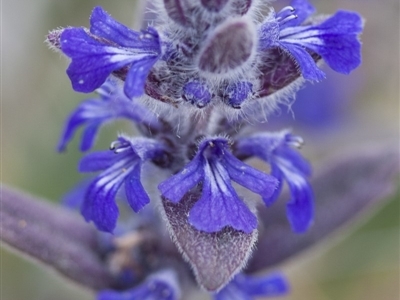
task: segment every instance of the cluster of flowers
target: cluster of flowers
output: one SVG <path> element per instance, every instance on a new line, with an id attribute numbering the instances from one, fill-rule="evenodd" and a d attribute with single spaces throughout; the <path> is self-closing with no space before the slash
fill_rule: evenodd
<path id="1" fill-rule="evenodd" d="M 313 194 L 308 178 L 311 172 L 309 164 L 296 150 L 302 143 L 302 139 L 286 130 L 279 132 L 252 132 L 251 121 L 264 119 L 273 112 L 275 107 L 293 95 L 305 80 L 318 81 L 326 76 L 317 64 L 322 60 L 335 71 L 347 74 L 360 64 L 360 44 L 358 37 L 364 24 L 358 14 L 340 10 L 332 16 L 312 17 L 316 9 L 306 0 L 293 0 L 290 5 L 277 12 L 260 0 L 161 0 L 154 3 L 159 17 L 147 29 L 137 32 L 116 21 L 99 6 L 94 9 L 90 18 L 90 28 L 69 28 L 53 30 L 48 36 L 49 44 L 71 59 L 67 72 L 75 92 L 97 92 L 99 96 L 83 101 L 69 117 L 59 144 L 59 151 L 64 150 L 79 127 L 84 127 L 80 150 L 86 151 L 92 148 L 99 129 L 105 123 L 123 118 L 133 122 L 143 137 L 119 136 L 111 145 L 109 150 L 88 154 L 79 163 L 80 172 L 99 172 L 87 187 L 81 209 L 84 218 L 94 223 L 100 231 L 114 232 L 120 212 L 116 202 L 117 192 L 124 186 L 126 200 L 134 212 L 138 212 L 151 202 L 157 202 L 171 235 L 192 267 L 200 285 L 212 292 L 215 300 L 250 299 L 256 296 L 278 295 L 287 292 L 287 282 L 279 275 L 256 278 L 239 273 L 245 264 L 256 240 L 258 225 L 256 211 L 257 199 L 248 195 L 243 200 L 235 183 L 260 196 L 266 206 L 272 205 L 279 196 L 284 180 L 289 187 L 291 198 L 287 204 L 287 218 L 294 232 L 305 233 L 313 221 Z M 177 236 L 177 224 L 184 224 L 189 231 L 212 237 L 227 231 L 250 239 L 244 255 L 223 280 L 212 285 L 203 280 L 201 266 L 195 264 L 191 250 Z M 99 299 L 180 299 L 179 284 L 172 270 L 154 269 L 144 282 L 127 291 L 104 291 L 99 293 Z M 243 162 L 253 157 L 260 159 L 271 167 L 268 174 Z M 150 196 L 146 191 L 146 182 L 156 182 L 159 194 Z M 143 172 L 150 164 L 157 168 L 157 175 Z"/>

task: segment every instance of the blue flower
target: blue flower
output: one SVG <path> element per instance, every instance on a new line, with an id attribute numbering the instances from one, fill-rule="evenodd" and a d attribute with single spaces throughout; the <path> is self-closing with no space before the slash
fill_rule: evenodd
<path id="1" fill-rule="evenodd" d="M 260 277 L 256 277 L 248 276 L 243 274 L 239 274 L 226 286 L 220 291 L 213 296 L 213 300 L 251 300 L 256 299 L 253 297 L 273 297 L 285 295 L 289 292 L 289 288 L 288 284 L 286 280 L 282 275 L 278 274 L 274 274 L 266 276 Z"/>
<path id="2" fill-rule="evenodd" d="M 186 193 L 200 183 L 202 183 L 202 193 L 200 198 L 194 205 L 190 211 L 189 217 L 189 221 L 196 229 L 208 232 L 218 232 L 226 226 L 230 226 L 235 229 L 250 233 L 257 227 L 257 220 L 255 215 L 239 197 L 232 185 L 231 180 L 260 195 L 266 200 L 273 194 L 277 184 L 276 179 L 269 175 L 257 170 L 242 162 L 238 159 L 230 152 L 227 139 L 223 138 L 209 138 L 202 141 L 199 145 L 197 153 L 191 161 L 179 172 L 159 185 L 159 189 L 165 198 L 175 203 L 179 202 Z"/>
<path id="3" fill-rule="evenodd" d="M 61 51 L 73 60 L 67 69 L 67 73 L 71 81 L 75 91 L 84 92 L 91 92 L 100 87 L 112 72 L 125 68 L 130 68 L 125 79 L 124 92 L 130 98 L 141 96 L 144 92 L 145 81 L 151 69 L 161 55 L 161 43 L 157 31 L 150 27 L 146 30 L 141 32 L 134 31 L 116 21 L 100 7 L 96 7 L 93 11 L 90 20 L 91 26 L 89 31 L 83 28 L 68 28 L 62 31 L 60 41 Z"/>
<path id="4" fill-rule="evenodd" d="M 317 67 L 312 53 L 315 53 L 322 57 L 331 68 L 337 72 L 347 74 L 360 65 L 361 61 L 361 46 L 358 37 L 363 28 L 363 20 L 357 13 L 345 11 L 339 11 L 335 14 L 319 24 L 305 24 L 304 22 L 315 10 L 307 0 L 293 0 L 291 6 L 285 8 L 275 15 L 273 19 L 269 19 L 261 25 L 259 30 L 260 38 L 260 49 L 265 49 L 278 46 L 289 53 L 296 61 L 304 78 L 310 80 L 314 80 L 318 81 L 324 78 L 325 74 Z"/>
<path id="5" fill-rule="evenodd" d="M 121 291 L 105 290 L 100 292 L 97 297 L 97 300 L 176 300 L 180 299 L 180 291 L 177 284 L 176 275 L 171 271 L 162 271 L 148 277 L 145 282 L 138 286 L 132 289 L 125 291 Z"/>
<path id="6" fill-rule="evenodd" d="M 291 146 L 299 146 L 302 142 L 301 138 L 293 135 L 287 131 L 283 131 L 278 133 L 263 133 L 239 139 L 235 145 L 236 155 L 242 157 L 247 157 L 256 156 L 265 161 L 271 165 L 271 175 L 279 180 L 279 184 L 278 188 L 270 198 L 263 198 L 266 205 L 269 206 L 276 200 L 280 193 L 282 186 L 283 180 L 287 181 L 291 194 L 291 198 L 287 205 L 287 215 L 293 230 L 298 233 L 304 232 L 309 228 L 312 223 L 314 214 L 314 197 L 312 189 L 307 179 L 311 173 L 311 169 L 308 163 L 298 152 L 291 148 Z"/>
<path id="7" fill-rule="evenodd" d="M 58 151 L 64 151 L 67 145 L 73 137 L 77 129 L 81 126 L 87 125 L 82 135 L 80 150 L 87 151 L 92 147 L 99 129 L 103 125 L 108 122 L 121 118 L 125 118 L 139 124 L 155 129 L 159 129 L 160 125 L 155 115 L 149 112 L 137 103 L 128 99 L 122 91 L 117 83 L 111 80 L 107 80 L 96 92 L 101 96 L 98 98 L 91 98 L 84 101 L 71 113 L 66 123 L 60 140 L 58 146 Z"/>
<path id="8" fill-rule="evenodd" d="M 81 172 L 91 172 L 102 171 L 93 181 L 87 190 L 81 211 L 87 222 L 93 221 L 99 230 L 110 232 L 115 228 L 119 212 L 115 200 L 116 195 L 120 187 L 124 182 L 127 200 L 132 209 L 137 212 L 150 202 L 149 197 L 141 183 L 141 172 L 142 166 L 145 161 L 162 158 L 166 156 L 165 148 L 161 143 L 149 138 L 139 138 L 129 139 L 124 137 L 120 137 L 112 145 L 112 151 L 104 151 L 92 153 L 86 156 L 81 160 L 79 168 Z"/>

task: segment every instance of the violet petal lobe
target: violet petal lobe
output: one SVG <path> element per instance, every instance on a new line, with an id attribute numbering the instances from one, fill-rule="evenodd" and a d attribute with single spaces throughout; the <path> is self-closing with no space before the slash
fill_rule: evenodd
<path id="1" fill-rule="evenodd" d="M 131 173 L 127 177 L 125 181 L 125 186 L 126 196 L 129 204 L 135 212 L 140 211 L 146 204 L 150 203 L 150 199 L 148 195 L 144 189 L 141 183 L 141 165 L 139 162 L 133 169 Z"/>
<path id="2" fill-rule="evenodd" d="M 89 36 L 83 28 L 69 28 L 64 30 L 61 36 L 61 51 L 73 60 L 66 71 L 72 83 L 73 89 L 76 91 L 88 93 L 93 91 L 104 83 L 112 71 L 119 69 L 136 59 L 135 55 L 131 56 L 127 50 L 122 49 L 102 43 Z"/>
<path id="3" fill-rule="evenodd" d="M 95 7 L 90 18 L 90 32 L 94 35 L 105 39 L 113 42 L 123 47 L 134 48 L 138 46 L 140 33 L 132 30 L 120 23 L 115 20 L 105 11 L 100 7 Z"/>
<path id="4" fill-rule="evenodd" d="M 287 182 L 291 192 L 291 198 L 288 204 L 287 217 L 292 226 L 293 231 L 299 233 L 304 233 L 312 225 L 314 214 L 314 198 L 312 189 L 307 179 L 310 175 L 311 171 L 309 163 L 290 146 L 297 146 L 301 142 L 301 138 L 293 135 L 287 131 L 283 131 L 276 133 L 266 133 L 258 134 L 245 138 L 239 139 L 236 144 L 236 150 L 238 155 L 247 156 L 256 156 L 268 163 L 271 167 L 273 176 L 280 180 L 280 184 L 277 191 L 269 197 L 263 197 L 264 202 L 268 207 L 278 198 L 283 179 Z"/>
<path id="5" fill-rule="evenodd" d="M 149 197 L 145 191 L 140 180 L 142 163 L 164 154 L 165 150 L 163 145 L 151 139 L 143 138 L 129 139 L 122 136 L 111 145 L 112 151 L 108 151 L 115 156 L 102 152 L 89 155 L 82 160 L 81 167 L 82 171 L 91 170 L 98 170 L 103 167 L 105 168 L 93 181 L 89 187 L 85 197 L 81 211 L 87 221 L 93 221 L 97 228 L 103 231 L 112 232 L 115 227 L 119 213 L 118 208 L 115 202 L 116 195 L 121 185 L 125 183 L 125 191 L 130 205 L 135 212 L 139 210 L 149 203 Z M 110 157 L 109 162 L 105 158 Z"/>
<path id="6" fill-rule="evenodd" d="M 225 227 L 230 226 L 236 230 L 240 230 L 246 233 L 250 233 L 257 228 L 257 218 L 241 200 L 231 185 L 229 176 L 223 166 L 218 163 L 205 166 L 205 170 L 202 194 L 200 198 L 190 211 L 189 218 L 189 223 L 199 230 L 206 232 L 219 232 Z"/>

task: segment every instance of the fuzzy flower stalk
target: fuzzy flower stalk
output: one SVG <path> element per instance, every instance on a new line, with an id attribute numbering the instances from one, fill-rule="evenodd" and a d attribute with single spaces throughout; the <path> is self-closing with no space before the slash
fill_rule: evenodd
<path id="1" fill-rule="evenodd" d="M 286 217 L 292 231 L 299 234 L 307 232 L 314 221 L 314 193 L 310 183 L 311 167 L 299 152 L 303 139 L 287 129 L 277 132 L 258 131 L 256 124 L 267 119 L 279 105 L 289 102 L 305 81 L 320 81 L 326 76 L 319 66 L 324 63 L 336 72 L 347 74 L 359 66 L 361 60 L 359 36 L 363 28 L 363 19 L 355 12 L 339 11 L 332 15 L 314 16 L 315 8 L 306 0 L 294 0 L 280 11 L 276 11 L 265 0 L 158 0 L 153 3 L 157 18 L 140 31 L 133 30 L 115 20 L 101 6 L 93 9 L 88 27 L 69 27 L 51 31 L 46 39 L 49 45 L 69 58 L 67 74 L 75 91 L 85 93 L 95 92 L 72 112 L 68 118 L 58 146 L 59 151 L 64 151 L 78 129 L 83 128 L 80 149 L 85 152 L 91 149 L 102 126 L 119 119 L 127 119 L 141 136 L 121 134 L 111 142 L 110 149 L 86 154 L 79 163 L 79 171 L 93 174 L 71 194 L 86 221 L 93 223 L 98 230 L 129 238 L 106 249 L 111 253 L 128 256 L 112 270 L 117 282 L 114 289 L 100 290 L 98 300 L 141 299 L 183 299 L 188 287 L 201 286 L 214 300 L 245 299 L 286 294 L 289 289 L 286 279 L 279 273 L 253 276 L 245 267 L 257 243 L 261 220 L 257 213 L 259 207 L 273 207 L 286 184 L 290 195 L 286 203 Z M 155 257 L 151 260 L 139 258 L 137 251 L 143 254 L 141 234 L 149 229 Z M 261 170 L 247 163 L 250 158 L 258 159 L 267 166 Z M 179 249 L 179 255 L 169 255 L 174 248 Z"/>

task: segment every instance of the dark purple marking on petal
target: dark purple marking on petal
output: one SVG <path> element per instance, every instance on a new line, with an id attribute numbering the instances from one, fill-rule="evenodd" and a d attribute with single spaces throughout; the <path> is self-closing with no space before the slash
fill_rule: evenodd
<path id="1" fill-rule="evenodd" d="M 187 216 L 195 203 L 200 196 L 200 190 L 187 193 L 180 202 L 175 204 L 163 198 L 162 202 L 165 214 L 168 220 L 170 233 L 173 235 L 173 239 L 192 267 L 194 271 L 199 284 L 209 291 L 216 291 L 225 285 L 235 274 L 241 270 L 246 263 L 252 250 L 257 237 L 257 229 L 249 234 L 226 227 L 218 233 L 208 233 L 197 230 L 189 224 Z"/>
<path id="2" fill-rule="evenodd" d="M 209 39 L 201 51 L 198 62 L 199 68 L 203 71 L 218 74 L 222 74 L 237 69 L 247 62 L 251 55 L 255 44 L 253 31 L 250 24 L 244 20 L 238 19 L 233 21 L 229 21 L 221 25 Z"/>

